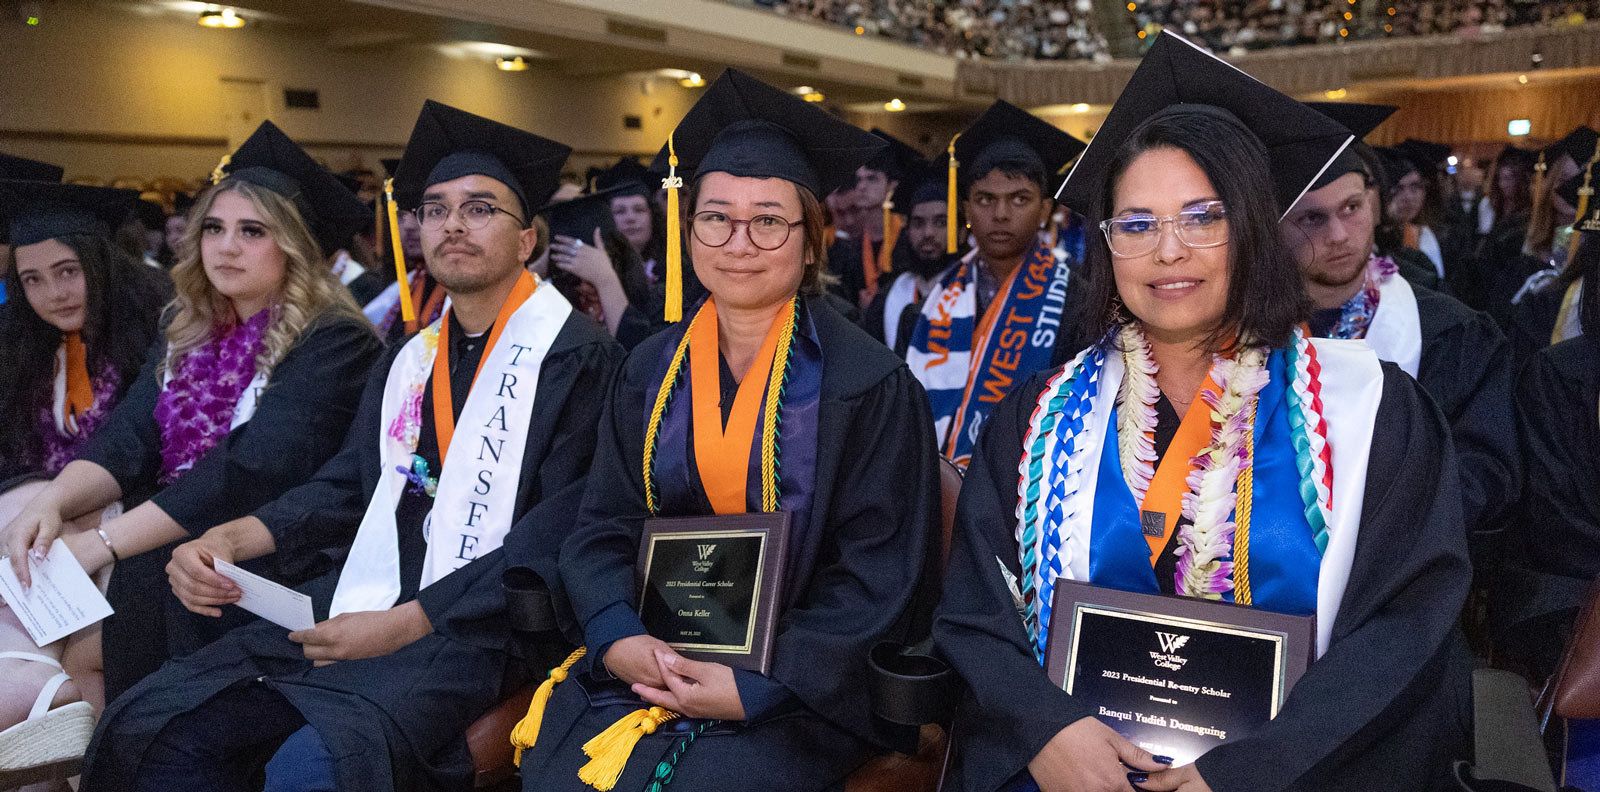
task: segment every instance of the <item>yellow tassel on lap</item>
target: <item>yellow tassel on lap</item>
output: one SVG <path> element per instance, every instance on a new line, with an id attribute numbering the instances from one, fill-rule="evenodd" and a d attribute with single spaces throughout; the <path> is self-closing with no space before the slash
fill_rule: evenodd
<path id="1" fill-rule="evenodd" d="M 537 688 L 530 703 L 528 714 L 515 725 L 510 735 L 510 741 L 515 748 L 514 762 L 519 768 L 522 751 L 535 745 L 541 728 L 544 711 L 553 692 L 554 686 L 565 680 L 572 666 L 586 654 L 586 647 L 579 647 L 559 666 L 551 670 L 547 678 Z"/>
<path id="2" fill-rule="evenodd" d="M 662 724 L 680 716 L 676 712 L 653 706 L 646 710 L 637 710 L 627 715 L 584 744 L 583 752 L 592 760 L 578 770 L 579 779 L 601 792 L 609 792 L 616 784 L 623 772 L 634 748 L 642 737 L 652 733 Z"/>

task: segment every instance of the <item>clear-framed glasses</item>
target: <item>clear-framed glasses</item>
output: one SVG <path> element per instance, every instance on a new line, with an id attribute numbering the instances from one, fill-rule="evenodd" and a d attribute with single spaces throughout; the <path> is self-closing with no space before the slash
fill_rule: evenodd
<path id="1" fill-rule="evenodd" d="M 517 221 L 520 226 L 525 224 L 516 214 L 481 200 L 471 200 L 461 203 L 455 211 L 459 212 L 463 224 L 469 229 L 476 230 L 485 227 L 496 214 L 502 213 Z M 444 202 L 428 201 L 419 205 L 414 211 L 421 226 L 428 230 L 435 230 L 442 226 L 453 211 Z"/>
<path id="2" fill-rule="evenodd" d="M 802 225 L 804 221 L 789 221 L 776 215 L 758 215 L 747 220 L 732 219 L 725 213 L 713 211 L 702 211 L 692 216 L 692 232 L 696 240 L 709 247 L 721 247 L 731 241 L 737 226 L 744 225 L 751 243 L 759 249 L 770 251 L 780 248 L 786 243 L 793 228 Z"/>
<path id="3" fill-rule="evenodd" d="M 1228 226 L 1224 204 L 1220 201 L 1210 201 L 1189 207 L 1174 215 L 1162 217 L 1146 214 L 1119 216 L 1104 221 L 1100 224 L 1112 253 L 1120 257 L 1138 257 L 1152 253 L 1158 247 L 1163 226 L 1170 224 L 1178 240 L 1188 248 L 1208 248 L 1223 245 L 1228 241 Z"/>

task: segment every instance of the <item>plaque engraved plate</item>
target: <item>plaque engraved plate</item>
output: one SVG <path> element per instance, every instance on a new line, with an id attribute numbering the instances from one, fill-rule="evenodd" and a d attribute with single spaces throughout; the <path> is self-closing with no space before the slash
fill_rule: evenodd
<path id="1" fill-rule="evenodd" d="M 1276 716 L 1290 688 L 1301 677 L 1314 657 L 1315 617 L 1273 613 L 1221 602 L 1118 591 L 1066 580 L 1057 580 L 1045 666 L 1052 681 L 1074 696 L 1090 702 L 1095 716 L 1144 749 L 1185 765 L 1222 742 L 1238 739 Z"/>
<path id="2" fill-rule="evenodd" d="M 637 574 L 640 619 L 651 635 L 667 643 L 687 658 L 714 662 L 768 674 L 790 523 L 789 512 L 647 519 L 640 544 Z"/>

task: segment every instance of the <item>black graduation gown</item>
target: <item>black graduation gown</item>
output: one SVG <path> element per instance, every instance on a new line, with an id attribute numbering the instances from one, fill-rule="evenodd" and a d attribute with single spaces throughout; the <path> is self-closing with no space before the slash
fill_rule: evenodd
<path id="1" fill-rule="evenodd" d="M 686 790 L 746 789 L 754 780 L 770 791 L 832 789 L 880 745 L 902 744 L 904 736 L 870 717 L 867 654 L 878 641 L 901 641 L 926 621 L 934 595 L 928 579 L 936 560 L 939 492 L 936 448 L 925 394 L 901 361 L 838 313 L 822 308 L 823 297 L 806 298 L 823 355 L 815 492 L 803 545 L 791 546 L 771 675 L 740 683 L 749 721 L 706 732 L 681 756 L 672 786 Z M 658 387 L 657 368 L 671 333 L 646 340 L 626 360 L 602 421 L 594 470 L 577 529 L 561 549 L 561 574 L 591 650 L 642 631 L 635 612 L 634 565 L 645 509 L 641 464 L 648 415 Z M 589 790 L 576 775 L 586 760 L 580 745 L 641 704 L 618 682 L 604 683 L 588 673 L 597 661 L 591 655 L 578 663 L 568 681 L 557 686 L 545 712 L 537 745 L 523 754 L 522 771 L 525 790 Z M 657 764 L 682 736 L 669 724 L 637 744 L 616 789 L 642 790 Z M 617 604 L 636 623 L 624 634 L 600 635 L 601 614 Z"/>
<path id="2" fill-rule="evenodd" d="M 335 770 L 340 790 L 407 791 L 471 788 L 472 766 L 463 736 L 467 726 L 528 679 L 530 669 L 558 662 L 570 646 L 526 645 L 510 631 L 501 580 L 507 566 L 531 567 L 554 580 L 556 549 L 572 523 L 593 456 L 595 429 L 621 350 L 588 316 L 571 314 L 542 362 L 515 509 L 517 519 L 501 547 L 419 591 L 403 580 L 401 602 L 417 599 L 435 631 L 389 655 L 314 668 L 281 627 L 260 620 L 181 660 L 173 661 L 106 709 L 86 758 L 85 789 L 124 790 L 149 743 L 168 721 L 199 706 L 230 685 L 258 677 L 283 694 L 316 730 L 337 761 Z M 378 482 L 382 395 L 395 348 L 372 373 L 345 448 L 310 481 L 257 512 L 273 533 L 279 551 L 268 559 L 283 568 L 316 569 L 327 556 L 343 557 Z M 420 525 L 412 521 L 401 526 L 401 568 L 420 572 Z M 337 577 L 331 573 L 301 588 L 313 596 L 317 619 L 326 619 Z M 463 385 L 452 389 L 461 406 L 471 382 L 470 369 L 462 367 Z M 423 435 L 431 434 L 431 410 L 424 405 Z"/>
<path id="3" fill-rule="evenodd" d="M 1215 792 L 1299 790 L 1424 790 L 1448 776 L 1447 761 L 1460 754 L 1469 726 L 1471 663 L 1455 625 L 1471 576 L 1461 524 L 1456 467 L 1447 427 L 1421 388 L 1387 362 L 1354 563 L 1328 651 L 1299 682 L 1275 720 L 1252 735 L 1213 749 L 1196 762 L 1203 777 Z M 1031 414 L 1051 372 L 1043 372 L 1005 397 L 987 425 L 963 484 L 942 601 L 933 628 L 937 648 L 969 684 L 958 706 L 955 724 L 956 756 L 947 789 L 991 792 L 1020 772 L 1057 732 L 1094 711 L 1051 683 L 1036 659 L 996 559 L 1020 576 L 1014 517 L 1018 496 L 1018 463 Z"/>
<path id="4" fill-rule="evenodd" d="M 161 434 L 154 413 L 161 385 L 155 369 L 167 353 L 164 339 L 154 346 L 139 377 L 79 456 L 109 471 L 122 488 L 124 507 L 130 509 L 150 499 L 194 538 L 219 524 L 242 516 L 310 477 L 322 463 L 335 454 L 355 414 L 364 375 L 381 352 L 378 340 L 364 319 L 329 316 L 316 320 L 273 369 L 251 420 L 228 434 L 188 471 L 164 488 L 158 485 L 161 462 Z M 191 614 L 171 595 L 164 570 L 174 544 L 123 560 L 114 566 L 107 595 L 116 612 L 102 626 L 106 689 L 108 701 L 160 666 L 170 656 L 190 653 L 251 617 L 232 614 L 220 621 Z"/>
<path id="5" fill-rule="evenodd" d="M 1512 533 L 1528 566 L 1544 573 L 1588 581 L 1600 574 L 1600 473 L 1600 344 L 1586 335 L 1545 348 L 1536 355 L 1522 373 L 1517 386 L 1517 424 L 1527 471 L 1518 520 Z"/>
<path id="6" fill-rule="evenodd" d="M 368 270 L 348 283 L 346 287 L 358 306 L 364 306 L 381 294 L 392 281 L 386 281 L 382 276 Z"/>
<path id="7" fill-rule="evenodd" d="M 1551 345 L 1551 336 L 1559 317 L 1561 305 L 1568 285 L 1553 280 L 1543 288 L 1528 292 L 1511 310 L 1511 322 L 1508 331 L 1513 352 L 1513 360 L 1525 363 L 1541 350 Z"/>
<path id="8" fill-rule="evenodd" d="M 1511 396 L 1514 365 L 1509 341 L 1487 314 L 1470 309 L 1455 298 L 1415 286 L 1422 343 L 1417 379 L 1445 416 L 1452 430 L 1462 482 L 1463 516 L 1468 529 L 1486 527 L 1514 503 L 1520 491 L 1522 473 L 1512 415 Z"/>

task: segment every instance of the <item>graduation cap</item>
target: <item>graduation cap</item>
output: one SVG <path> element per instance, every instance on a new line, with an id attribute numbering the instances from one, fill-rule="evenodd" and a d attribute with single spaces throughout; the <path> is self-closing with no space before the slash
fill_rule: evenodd
<path id="1" fill-rule="evenodd" d="M 60 182 L 64 175 L 64 169 L 58 166 L 25 158 L 0 153 L 0 179 L 28 180 L 52 182 Z"/>
<path id="2" fill-rule="evenodd" d="M 1545 148 L 1541 154 L 1546 163 L 1552 162 L 1563 154 L 1569 157 L 1582 168 L 1596 155 L 1597 144 L 1600 144 L 1600 133 L 1587 126 L 1579 126 L 1555 143 Z"/>
<path id="3" fill-rule="evenodd" d="M 593 244 L 595 230 L 601 230 L 604 234 L 615 228 L 610 204 L 613 197 L 634 194 L 629 191 L 629 185 L 624 184 L 572 199 L 548 204 L 538 213 L 547 220 L 552 236 L 561 235 L 577 239 L 586 244 Z"/>
<path id="4" fill-rule="evenodd" d="M 1391 148 L 1417 165 L 1420 172 L 1429 176 L 1434 175 L 1446 166 L 1453 147 L 1447 144 L 1437 143 L 1409 138 Z"/>
<path id="5" fill-rule="evenodd" d="M 819 199 L 840 188 L 854 183 L 857 168 L 876 157 L 887 145 L 882 139 L 842 121 L 790 93 L 764 83 L 734 69 L 727 69 L 706 91 L 682 119 L 654 160 L 651 170 L 667 173 L 668 201 L 666 315 L 668 322 L 681 319 L 682 283 L 678 196 L 684 177 L 693 178 L 712 172 L 725 172 L 738 177 L 781 178 L 799 185 Z"/>
<path id="6" fill-rule="evenodd" d="M 277 193 L 294 205 L 326 255 L 344 245 L 350 236 L 366 222 L 368 216 L 366 206 L 330 172 L 324 168 L 270 121 L 264 121 L 234 153 L 226 157 L 213 174 L 213 183 L 225 179 L 243 181 Z"/>
<path id="7" fill-rule="evenodd" d="M 386 178 L 393 178 L 397 172 L 401 159 L 399 158 L 381 158 L 380 163 L 384 170 Z"/>
<path id="8" fill-rule="evenodd" d="M 546 203 L 559 185 L 562 167 L 571 151 L 570 147 L 523 130 L 428 99 L 421 110 L 393 179 L 395 192 L 402 208 L 418 206 L 427 187 L 471 175 L 482 175 L 504 183 L 522 203 L 521 217 L 528 220 L 533 209 Z"/>
<path id="9" fill-rule="evenodd" d="M 138 190 L 63 184 L 46 181 L 0 179 L 0 228 L 8 232 L 10 243 L 21 246 L 75 234 L 96 234 L 108 236 L 129 217 L 139 201 Z"/>
<path id="10" fill-rule="evenodd" d="M 1286 213 L 1354 139 L 1350 131 L 1330 118 L 1269 87 L 1240 70 L 1169 31 L 1161 31 L 1093 139 L 1056 195 L 1074 210 L 1085 214 L 1097 201 L 1097 191 L 1116 150 L 1148 119 L 1168 109 L 1181 109 L 1189 106 L 1217 108 L 1236 118 L 1262 142 L 1267 151 L 1277 205 Z"/>
<path id="11" fill-rule="evenodd" d="M 619 192 L 614 195 L 642 195 L 647 197 L 654 192 L 660 181 L 660 176 L 654 174 L 634 156 L 621 157 L 618 162 L 600 171 L 595 178 L 594 187 L 598 192 L 619 188 Z"/>
<path id="12" fill-rule="evenodd" d="M 1395 106 L 1374 104 L 1331 102 L 1306 102 L 1307 106 L 1335 121 L 1355 135 L 1358 140 L 1367 136 L 1399 109 Z M 1376 174 L 1370 174 L 1357 146 L 1351 145 L 1341 152 L 1312 184 L 1308 191 L 1319 189 L 1350 173 L 1360 173 L 1370 178 Z"/>
<path id="13" fill-rule="evenodd" d="M 867 163 L 865 167 L 885 173 L 888 179 L 898 183 L 895 192 L 890 198 L 893 206 L 903 212 L 909 211 L 911 194 L 915 184 L 924 174 L 929 164 L 927 159 L 913 147 L 880 128 L 874 128 L 869 131 L 889 144 L 882 152 Z"/>
<path id="14" fill-rule="evenodd" d="M 949 216 L 955 218 L 958 199 L 958 185 L 963 177 L 967 184 L 983 177 L 1001 160 L 1020 160 L 1037 164 L 1047 180 L 1040 188 L 1047 191 L 1049 181 L 1060 177 L 1074 158 L 1085 150 L 1085 144 L 1045 121 L 1003 100 L 996 100 L 967 128 L 953 138 L 947 149 L 947 196 Z M 957 246 L 957 226 L 952 221 L 948 224 L 947 253 L 955 253 Z"/>
<path id="15" fill-rule="evenodd" d="M 1600 164 L 1591 161 L 1587 163 L 1581 172 L 1559 185 L 1556 190 L 1557 194 L 1570 205 L 1576 208 L 1576 217 L 1578 226 L 1587 224 L 1596 226 L 1580 229 L 1590 231 L 1600 230 L 1600 218 L 1587 218 L 1596 189 L 1600 187 Z"/>

